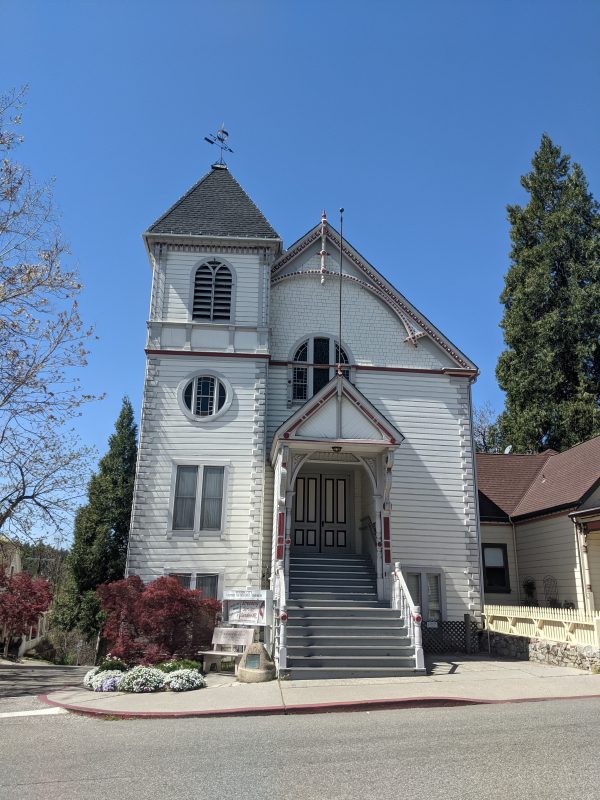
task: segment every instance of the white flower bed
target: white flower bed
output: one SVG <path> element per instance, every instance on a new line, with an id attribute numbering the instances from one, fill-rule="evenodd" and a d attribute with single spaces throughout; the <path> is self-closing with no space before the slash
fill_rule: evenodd
<path id="1" fill-rule="evenodd" d="M 206 687 L 206 682 L 203 676 L 197 670 L 185 669 L 180 669 L 165 675 L 165 687 L 178 692 L 198 689 Z"/>
<path id="2" fill-rule="evenodd" d="M 181 669 L 168 673 L 152 667 L 137 666 L 127 671 L 105 669 L 101 671 L 96 667 L 89 670 L 83 680 L 84 687 L 90 690 L 98 692 L 112 692 L 117 691 L 139 693 L 149 693 L 164 690 L 169 690 L 178 692 L 194 690 L 207 687 L 206 681 L 202 674 L 196 669 Z"/>
<path id="3" fill-rule="evenodd" d="M 93 691 L 102 692 L 117 691 L 125 673 L 119 670 L 103 670 L 92 676 L 90 680 L 90 686 Z"/>
<path id="4" fill-rule="evenodd" d="M 150 667 L 138 666 L 124 673 L 119 687 L 121 691 L 140 693 L 147 693 L 159 691 L 164 688 L 165 680 L 166 675 L 159 670 Z"/>
<path id="5" fill-rule="evenodd" d="M 97 674 L 98 670 L 95 666 L 87 672 L 83 680 L 83 684 L 86 689 L 92 689 L 91 680 L 92 682 L 93 677 Z"/>

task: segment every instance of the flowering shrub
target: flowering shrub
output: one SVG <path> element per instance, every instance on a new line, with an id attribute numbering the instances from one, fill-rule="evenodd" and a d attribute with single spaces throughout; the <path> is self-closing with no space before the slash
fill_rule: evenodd
<path id="1" fill-rule="evenodd" d="M 180 669 L 167 674 L 165 681 L 165 687 L 177 692 L 193 690 L 203 688 L 207 685 L 203 676 L 196 669 Z"/>
<path id="2" fill-rule="evenodd" d="M 123 674 L 119 687 L 120 691 L 139 693 L 146 693 L 159 691 L 164 687 L 165 679 L 165 675 L 159 670 L 150 667 L 138 666 Z"/>
<path id="3" fill-rule="evenodd" d="M 118 659 L 112 658 L 109 654 L 99 665 L 97 669 L 98 671 L 111 670 L 117 670 L 123 672 L 127 671 L 129 667 L 123 662 Z"/>
<path id="4" fill-rule="evenodd" d="M 90 680 L 91 688 L 96 692 L 102 692 L 117 691 L 124 674 L 121 670 L 101 670 L 94 675 Z"/>
<path id="5" fill-rule="evenodd" d="M 94 667 L 88 671 L 84 677 L 83 682 L 84 687 L 88 689 L 92 689 L 91 681 L 98 671 L 98 667 Z"/>

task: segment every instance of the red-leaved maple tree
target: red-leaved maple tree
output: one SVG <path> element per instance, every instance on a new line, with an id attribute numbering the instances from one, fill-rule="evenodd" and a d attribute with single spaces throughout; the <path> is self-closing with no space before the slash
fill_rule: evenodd
<path id="1" fill-rule="evenodd" d="M 52 598 L 52 593 L 50 585 L 47 580 L 41 577 L 33 578 L 25 571 L 8 576 L 3 567 L 0 567 L 0 628 L 4 641 L 4 657 L 8 655 L 10 644 L 17 637 L 27 634 L 32 626 L 37 624 L 39 616 L 49 608 Z"/>
<path id="2" fill-rule="evenodd" d="M 137 575 L 100 586 L 97 591 L 106 618 L 102 632 L 111 655 L 130 663 L 152 664 L 171 658 L 194 658 L 199 650 L 209 646 L 217 615 L 221 610 L 221 604 L 215 600 L 203 598 L 200 591 L 184 589 L 175 578 L 164 576 L 145 585 Z"/>

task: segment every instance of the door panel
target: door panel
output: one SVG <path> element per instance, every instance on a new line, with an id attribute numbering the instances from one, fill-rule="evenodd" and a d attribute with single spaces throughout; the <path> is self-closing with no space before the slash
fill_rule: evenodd
<path id="1" fill-rule="evenodd" d="M 350 547 L 350 539 L 348 525 L 348 477 L 329 475 L 304 475 L 297 478 L 293 514 L 293 523 L 292 548 L 301 551 L 332 552 L 338 549 L 348 551 Z"/>

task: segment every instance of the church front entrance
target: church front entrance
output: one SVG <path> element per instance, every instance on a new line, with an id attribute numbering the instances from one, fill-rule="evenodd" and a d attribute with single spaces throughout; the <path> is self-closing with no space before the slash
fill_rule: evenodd
<path id="1" fill-rule="evenodd" d="M 315 552 L 319 553 L 354 552 L 350 525 L 350 513 L 349 492 L 351 481 L 350 475 L 307 473 L 298 476 L 296 480 L 293 510 L 291 543 L 292 549 L 296 554 Z"/>

